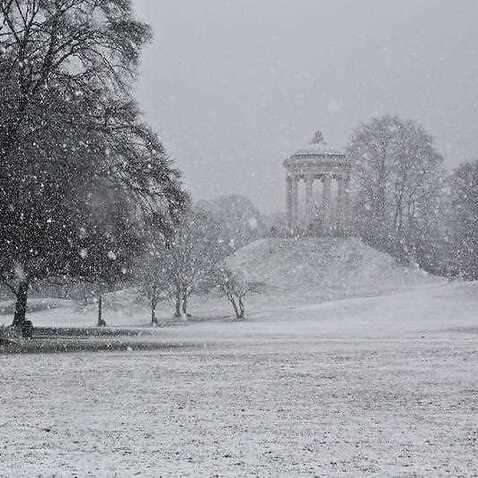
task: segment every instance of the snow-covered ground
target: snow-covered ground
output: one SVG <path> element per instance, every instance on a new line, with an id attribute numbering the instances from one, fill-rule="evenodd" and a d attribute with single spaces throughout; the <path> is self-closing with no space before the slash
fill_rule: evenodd
<path id="1" fill-rule="evenodd" d="M 196 303 L 201 316 L 211 315 L 218 319 L 161 329 L 156 341 L 185 345 L 180 349 L 138 352 L 84 353 L 56 355 L 0 356 L 2 392 L 0 396 L 0 476 L 287 476 L 478 476 L 478 284 L 445 281 L 423 275 L 420 271 L 402 270 L 382 268 L 379 276 L 361 271 L 372 261 L 383 265 L 389 260 L 357 245 L 348 248 L 361 256 L 372 254 L 347 278 L 338 271 L 340 259 L 332 271 L 344 283 L 360 277 L 363 296 L 349 291 L 326 302 L 319 289 L 326 275 L 306 275 L 287 290 L 278 286 L 306 260 L 309 267 L 311 255 L 293 259 L 294 248 L 310 247 L 292 244 L 282 252 L 291 266 L 269 276 L 263 296 L 251 298 L 247 322 L 233 322 L 219 318 L 229 312 L 227 305 L 213 297 Z M 112 325 L 139 325 L 147 323 L 147 312 L 137 307 L 109 313 Z M 93 320 L 93 312 L 77 312 L 69 306 L 63 309 L 63 323 Z M 61 321 L 61 309 L 33 314 L 34 321 L 44 324 Z M 255 261 L 264 276 L 280 257 L 266 244 L 271 255 Z M 250 248 L 237 254 L 244 261 Z M 264 252 L 263 244 L 248 246 Z M 344 247 L 344 243 L 337 243 L 336 251 Z M 414 276 L 408 283 L 403 277 Z"/>

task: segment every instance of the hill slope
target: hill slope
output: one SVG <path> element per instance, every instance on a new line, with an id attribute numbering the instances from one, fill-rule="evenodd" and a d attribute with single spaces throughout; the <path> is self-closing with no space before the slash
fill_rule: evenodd
<path id="1" fill-rule="evenodd" d="M 436 284 L 444 280 L 430 275 L 415 267 L 402 265 L 389 255 L 379 252 L 354 238 L 341 239 L 337 238 L 314 238 L 310 239 L 263 239 L 250 244 L 236 252 L 229 261 L 231 267 L 242 270 L 249 279 L 264 283 L 265 292 L 283 295 L 303 295 L 308 298 L 335 299 L 349 297 L 377 295 L 382 293 L 419 286 Z"/>

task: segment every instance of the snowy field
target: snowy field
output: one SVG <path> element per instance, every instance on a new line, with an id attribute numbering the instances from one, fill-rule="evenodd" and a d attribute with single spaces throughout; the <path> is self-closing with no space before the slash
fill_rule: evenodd
<path id="1" fill-rule="evenodd" d="M 0 476 L 152 476 L 230 477 L 363 476 L 419 477 L 424 476 L 478 476 L 478 283 L 453 283 L 425 278 L 394 290 L 327 301 L 309 297 L 308 303 L 300 303 L 298 290 L 287 299 L 280 290 L 249 301 L 250 316 L 246 323 L 220 319 L 229 309 L 213 298 L 198 305 L 203 314 L 209 309 L 217 319 L 161 328 L 156 340 L 165 344 L 182 344 L 183 348 L 141 352 L 127 352 L 0 356 L 1 392 L 1 419 Z M 66 307 L 32 315 L 36 323 L 59 322 L 61 311 L 72 322 L 93 320 L 93 314 L 76 314 Z M 135 309 L 129 313 L 108 313 L 124 325 L 142 325 L 148 317 Z"/>

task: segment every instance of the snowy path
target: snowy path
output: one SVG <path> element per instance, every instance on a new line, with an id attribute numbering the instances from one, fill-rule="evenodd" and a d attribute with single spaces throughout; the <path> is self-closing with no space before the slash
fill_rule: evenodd
<path id="1" fill-rule="evenodd" d="M 1 476 L 271 476 L 476 476 L 478 465 L 478 353 L 477 284 L 435 286 L 379 298 L 354 299 L 296 308 L 277 308 L 274 312 L 255 310 L 249 323 L 207 322 L 163 330 L 160 340 L 192 343 L 199 347 L 168 351 L 50 355 L 0 356 L 2 392 L 0 401 L 1 449 Z"/>

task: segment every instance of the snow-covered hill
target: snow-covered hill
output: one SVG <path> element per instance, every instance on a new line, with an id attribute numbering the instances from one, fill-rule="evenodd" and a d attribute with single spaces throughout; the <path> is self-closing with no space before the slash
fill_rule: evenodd
<path id="1" fill-rule="evenodd" d="M 350 297 L 378 295 L 384 293 L 443 282 L 443 279 L 435 277 L 416 267 L 399 264 L 395 259 L 368 246 L 356 238 L 341 239 L 337 238 L 312 238 L 310 239 L 263 239 L 250 244 L 236 252 L 229 260 L 230 267 L 242 270 L 250 280 L 263 283 L 265 292 L 280 295 L 302 295 L 306 298 L 336 299 Z"/>

